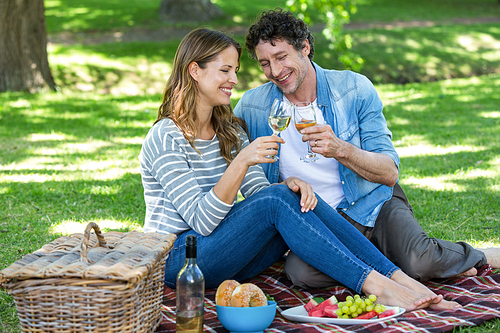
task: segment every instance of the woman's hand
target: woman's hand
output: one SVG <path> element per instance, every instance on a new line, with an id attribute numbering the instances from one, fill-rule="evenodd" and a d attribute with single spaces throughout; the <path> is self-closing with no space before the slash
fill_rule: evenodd
<path id="1" fill-rule="evenodd" d="M 280 142 L 282 144 L 286 142 L 281 138 L 275 135 L 272 136 L 268 136 L 260 137 L 251 142 L 251 143 L 239 152 L 235 159 L 235 160 L 239 160 L 249 166 L 255 165 L 263 163 L 272 163 L 276 160 L 265 156 L 276 155 L 278 152 Z"/>
<path id="2" fill-rule="evenodd" d="M 294 192 L 299 193 L 300 191 L 301 197 L 301 212 L 307 212 L 314 209 L 316 207 L 318 200 L 313 190 L 311 185 L 296 177 L 288 177 L 285 181 L 281 182 L 286 185 Z"/>

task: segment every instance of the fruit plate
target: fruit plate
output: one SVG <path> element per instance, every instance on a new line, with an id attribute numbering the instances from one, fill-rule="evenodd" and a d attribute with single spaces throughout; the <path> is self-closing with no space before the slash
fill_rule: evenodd
<path id="1" fill-rule="evenodd" d="M 312 323 L 337 324 L 338 325 L 354 325 L 367 324 L 374 323 L 397 317 L 404 313 L 405 309 L 399 307 L 399 313 L 389 316 L 383 318 L 363 319 L 342 319 L 338 318 L 318 317 L 310 317 L 304 307 L 305 306 L 298 306 L 285 310 L 281 313 L 286 319 L 297 322 Z M 388 309 L 392 307 L 387 307 Z"/>

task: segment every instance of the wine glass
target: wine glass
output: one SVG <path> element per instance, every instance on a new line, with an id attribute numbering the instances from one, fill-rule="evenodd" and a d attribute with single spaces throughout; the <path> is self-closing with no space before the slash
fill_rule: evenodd
<path id="1" fill-rule="evenodd" d="M 288 127 L 291 119 L 291 114 L 287 108 L 287 104 L 282 99 L 276 98 L 272 105 L 268 119 L 268 123 L 271 128 L 273 132 L 273 135 L 277 135 Z M 276 160 L 279 158 L 275 155 L 268 155 L 265 157 Z"/>
<path id="2" fill-rule="evenodd" d="M 294 118 L 295 126 L 298 132 L 307 127 L 316 126 L 316 116 L 313 104 L 309 102 L 300 102 L 294 105 Z M 308 140 L 307 145 L 307 155 L 301 156 L 300 160 L 307 163 L 316 161 L 320 158 L 313 152 Z"/>

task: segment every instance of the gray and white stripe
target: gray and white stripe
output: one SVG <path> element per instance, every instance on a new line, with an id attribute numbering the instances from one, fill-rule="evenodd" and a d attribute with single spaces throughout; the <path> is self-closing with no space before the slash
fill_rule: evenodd
<path id="1" fill-rule="evenodd" d="M 186 230 L 192 229 L 202 235 L 208 236 L 225 217 L 235 203 L 229 205 L 220 200 L 212 190 L 227 168 L 226 162 L 220 153 L 219 142 L 217 136 L 210 140 L 195 140 L 195 145 L 201 154 L 194 150 L 174 122 L 169 119 L 164 119 L 152 126 L 145 139 L 139 157 L 142 181 L 146 206 L 146 210 L 144 231 L 154 231 L 162 233 L 173 233 L 178 234 Z M 269 186 L 269 183 L 260 165 L 250 167 L 240 188 L 242 195 L 247 197 Z M 245 148 L 249 143 L 247 136 L 241 133 L 241 139 Z"/>

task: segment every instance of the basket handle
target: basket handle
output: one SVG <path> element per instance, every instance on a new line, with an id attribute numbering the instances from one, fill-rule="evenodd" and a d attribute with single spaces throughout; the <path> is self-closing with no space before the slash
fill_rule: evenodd
<path id="1" fill-rule="evenodd" d="M 94 229 L 96 235 L 99 242 L 99 246 L 103 247 L 108 248 L 104 236 L 103 236 L 99 227 L 96 223 L 92 222 L 90 222 L 87 226 L 84 232 L 84 236 L 81 243 L 81 252 L 80 261 L 87 263 L 89 262 L 87 255 L 89 245 L 90 233 L 91 229 Z"/>

